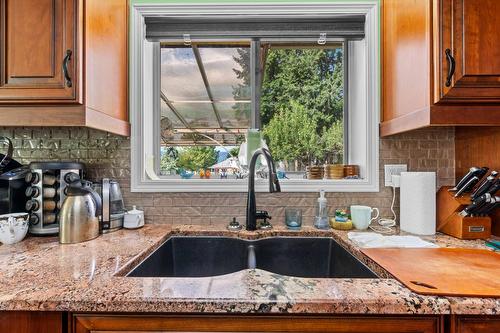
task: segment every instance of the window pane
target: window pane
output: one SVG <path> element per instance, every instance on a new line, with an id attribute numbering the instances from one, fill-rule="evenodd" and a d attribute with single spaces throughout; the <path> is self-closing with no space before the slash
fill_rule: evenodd
<path id="1" fill-rule="evenodd" d="M 215 101 L 246 100 L 250 100 L 251 96 L 249 68 L 250 68 L 249 59 L 249 47 L 210 47 L 205 46 L 199 47 L 199 51 L 213 96 Z"/>
<path id="2" fill-rule="evenodd" d="M 211 179 L 242 179 L 248 171 L 246 165 L 240 165 L 237 158 L 239 146 L 244 140 L 244 134 L 250 126 L 251 110 L 249 47 L 244 46 L 199 44 L 194 48 L 181 46 L 175 47 L 162 45 L 162 91 L 168 101 L 162 100 L 161 125 L 161 174 L 167 177 L 177 178 L 207 178 L 207 169 Z M 279 167 L 278 174 L 288 179 L 321 178 L 334 178 L 333 167 L 318 171 L 310 166 L 344 163 L 344 90 L 343 47 L 341 43 L 325 47 L 292 43 L 285 45 L 263 45 L 264 72 L 262 86 L 260 116 L 264 137 Z M 208 92 L 203 79 L 204 75 L 212 96 Z M 199 51 L 198 63 L 195 57 Z M 167 102 L 171 103 L 172 108 L 168 107 Z"/>
<path id="3" fill-rule="evenodd" d="M 328 164 L 342 164 L 344 152 L 343 141 L 344 136 L 343 115 L 343 104 L 344 94 L 343 79 L 344 75 L 342 59 L 343 55 L 343 48 L 340 44 L 326 48 L 303 45 L 295 47 L 289 46 L 278 48 L 271 46 L 267 53 L 262 91 L 261 109 L 260 113 L 263 131 L 274 158 L 288 174 L 289 178 L 304 178 L 308 166 Z M 315 172 L 315 176 L 322 172 Z"/>
<path id="4" fill-rule="evenodd" d="M 172 128 L 185 128 L 185 127 L 181 121 L 167 105 L 162 99 L 161 104 L 161 118 L 168 118 L 172 126 Z"/>
<path id="5" fill-rule="evenodd" d="M 183 47 L 175 48 L 161 47 L 161 87 L 162 91 L 170 101 L 200 101 L 198 100 L 210 101 L 192 49 Z"/>
<path id="6" fill-rule="evenodd" d="M 241 102 L 237 103 L 214 103 L 219 113 L 224 127 L 231 128 L 236 128 L 245 129 L 250 127 L 250 119 L 251 103 L 244 103 Z"/>
<path id="7" fill-rule="evenodd" d="M 207 103 L 203 102 L 199 103 L 188 103 L 181 102 L 177 103 L 172 103 L 175 108 L 180 115 L 184 118 L 190 127 L 195 128 L 220 128 L 215 114 L 213 108 L 212 103 Z"/>

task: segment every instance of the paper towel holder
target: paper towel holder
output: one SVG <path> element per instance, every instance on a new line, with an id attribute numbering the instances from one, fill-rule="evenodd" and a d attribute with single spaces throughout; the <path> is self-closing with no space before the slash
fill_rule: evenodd
<path id="1" fill-rule="evenodd" d="M 491 235 L 491 218 L 487 216 L 472 217 L 468 216 L 465 217 L 459 214 L 465 207 L 472 203 L 469 196 L 464 196 L 455 198 L 452 192 L 448 191 L 452 186 L 446 186 L 440 188 L 437 194 L 437 200 L 436 204 L 437 214 L 437 223 L 436 227 L 437 231 L 441 232 L 460 239 L 488 239 Z"/>

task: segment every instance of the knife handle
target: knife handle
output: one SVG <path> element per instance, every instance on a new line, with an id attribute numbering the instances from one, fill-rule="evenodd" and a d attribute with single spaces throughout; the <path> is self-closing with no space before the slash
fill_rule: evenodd
<path id="1" fill-rule="evenodd" d="M 488 190 L 495 182 L 495 176 L 490 175 L 482 182 L 472 194 L 471 197 L 472 200 L 474 200 L 479 197 L 488 192 Z"/>
<path id="2" fill-rule="evenodd" d="M 497 179 L 493 185 L 489 188 L 487 193 L 492 194 L 490 195 L 495 195 L 500 189 L 500 179 Z"/>
<path id="3" fill-rule="evenodd" d="M 456 184 L 454 188 L 450 189 L 450 191 L 456 191 L 458 190 L 464 185 L 473 177 L 475 172 L 477 172 L 481 170 L 479 167 L 471 167 L 466 175 L 465 174 L 461 180 Z"/>
<path id="4" fill-rule="evenodd" d="M 455 197 L 458 197 L 464 193 L 469 191 L 476 185 L 479 180 L 480 179 L 476 176 L 474 176 L 464 185 L 460 188 L 458 190 L 455 194 Z"/>
<path id="5" fill-rule="evenodd" d="M 480 197 L 475 201 L 471 204 L 469 205 L 459 213 L 462 216 L 467 216 L 475 214 L 477 214 L 478 211 L 483 208 L 483 207 L 487 202 L 487 201 L 491 199 L 491 195 L 488 194 L 490 193 L 487 193 Z"/>
<path id="6" fill-rule="evenodd" d="M 489 214 L 494 210 L 500 206 L 500 202 L 495 202 L 488 204 L 480 210 L 478 212 L 479 215 L 487 215 Z"/>

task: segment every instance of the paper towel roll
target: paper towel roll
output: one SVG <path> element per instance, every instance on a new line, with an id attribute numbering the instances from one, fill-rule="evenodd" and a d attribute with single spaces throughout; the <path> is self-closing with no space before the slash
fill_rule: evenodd
<path id="1" fill-rule="evenodd" d="M 435 172 L 401 172 L 400 202 L 400 226 L 401 230 L 415 234 L 422 235 L 434 235 L 436 231 L 436 176 Z"/>

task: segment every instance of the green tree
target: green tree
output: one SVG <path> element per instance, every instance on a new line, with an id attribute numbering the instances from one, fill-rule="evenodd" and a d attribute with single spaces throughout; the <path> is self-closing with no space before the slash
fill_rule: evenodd
<path id="1" fill-rule="evenodd" d="M 186 170 L 190 170 L 195 171 L 201 169 L 206 169 L 216 163 L 217 158 L 217 154 L 215 148 L 211 146 L 195 146 L 182 149 L 179 154 L 179 159 L 177 163 L 178 167 Z"/>
<path id="2" fill-rule="evenodd" d="M 321 138 L 321 144 L 324 158 L 334 163 L 343 163 L 343 150 L 344 126 L 342 121 L 337 120 L 329 127 L 324 127 Z"/>
<path id="3" fill-rule="evenodd" d="M 342 120 L 343 112 L 343 81 L 342 48 L 328 49 L 309 49 L 298 48 L 294 49 L 269 49 L 265 67 L 265 75 L 262 88 L 261 113 L 262 125 L 268 124 L 276 111 L 286 109 L 292 100 L 303 106 L 311 113 L 319 115 L 317 133 L 321 133 L 323 127 L 331 125 L 334 121 Z"/>
<path id="4" fill-rule="evenodd" d="M 177 162 L 178 164 L 178 152 L 176 148 L 174 147 L 168 147 L 162 151 L 162 153 L 160 163 L 160 167 L 161 171 L 167 172 L 176 171 L 178 167 Z"/>
<path id="5" fill-rule="evenodd" d="M 230 148 L 229 154 L 234 157 L 237 157 L 239 155 L 240 147 L 238 146 L 236 147 L 235 147 L 231 149 Z"/>
<path id="6" fill-rule="evenodd" d="M 296 101 L 291 101 L 287 108 L 282 108 L 273 116 L 265 127 L 263 132 L 267 140 L 269 146 L 275 159 L 287 161 L 294 160 L 298 160 L 304 164 L 309 164 L 316 158 L 321 156 L 323 150 L 320 144 L 320 137 L 317 132 L 318 122 L 321 116 L 317 111 L 310 111 Z"/>
<path id="7" fill-rule="evenodd" d="M 310 163 L 316 159 L 322 162 L 333 159 L 340 163 L 343 155 L 343 67 L 342 63 L 343 53 L 342 48 L 321 49 L 317 48 L 302 48 L 276 49 L 270 48 L 267 53 L 264 78 L 262 84 L 261 107 L 260 115 L 263 128 L 268 144 L 276 159 L 287 160 L 300 160 L 303 164 Z M 234 70 L 237 77 L 243 79 L 244 84 L 234 87 L 233 94 L 236 100 L 246 92 L 249 83 L 249 50 L 242 48 L 234 59 L 241 66 L 242 70 Z"/>

